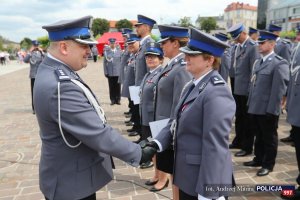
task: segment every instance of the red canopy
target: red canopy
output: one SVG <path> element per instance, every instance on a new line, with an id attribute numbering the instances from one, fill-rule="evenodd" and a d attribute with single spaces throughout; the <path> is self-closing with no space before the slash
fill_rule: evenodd
<path id="1" fill-rule="evenodd" d="M 123 48 L 124 50 L 124 42 L 123 37 L 121 32 L 107 32 L 103 34 L 97 41 L 98 41 L 97 48 L 100 55 L 103 55 L 103 51 L 104 45 L 109 44 L 109 43 L 108 39 L 113 38 L 117 39 L 116 40 L 116 44 L 119 44 L 122 50 Z"/>

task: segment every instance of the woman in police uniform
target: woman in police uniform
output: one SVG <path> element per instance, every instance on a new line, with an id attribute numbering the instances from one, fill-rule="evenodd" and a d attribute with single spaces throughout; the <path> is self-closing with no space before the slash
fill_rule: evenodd
<path id="1" fill-rule="evenodd" d="M 219 60 L 228 45 L 219 40 L 192 27 L 190 40 L 187 46 L 179 49 L 185 53 L 187 63 L 186 68 L 193 76 L 193 80 L 189 82 L 183 91 L 182 96 L 175 110 L 175 120 L 170 120 L 168 124 L 159 134 L 154 141 L 147 145 L 155 147 L 160 151 L 163 151 L 169 147 L 170 143 L 174 142 L 175 159 L 174 162 L 173 182 L 179 189 L 180 200 L 216 199 L 220 200 L 229 195 L 223 190 L 216 190 L 216 187 L 230 187 L 233 183 L 233 169 L 230 150 L 229 152 L 229 135 L 236 106 L 231 93 L 227 85 L 218 72 Z M 212 190 L 205 189 L 211 186 Z"/>
<path id="2" fill-rule="evenodd" d="M 191 79 L 191 75 L 185 70 L 185 65 L 184 54 L 179 52 L 179 48 L 186 45 L 188 38 L 188 30 L 189 29 L 175 26 L 171 26 L 159 25 L 158 27 L 160 31 L 162 39 L 158 42 L 160 43 L 164 53 L 164 56 L 170 59 L 169 61 L 160 74 L 158 78 L 156 89 L 155 98 L 155 110 L 154 114 L 155 120 L 160 120 L 174 117 L 174 111 L 179 99 L 182 89 L 187 82 Z M 154 191 L 158 191 L 163 188 L 167 185 L 166 173 L 173 174 L 173 158 L 174 153 L 171 144 L 168 149 L 161 153 L 157 154 L 157 169 L 161 171 L 159 180 L 154 187 Z M 174 187 L 173 192 L 173 199 L 178 199 L 178 192 L 176 193 L 176 189 Z"/>

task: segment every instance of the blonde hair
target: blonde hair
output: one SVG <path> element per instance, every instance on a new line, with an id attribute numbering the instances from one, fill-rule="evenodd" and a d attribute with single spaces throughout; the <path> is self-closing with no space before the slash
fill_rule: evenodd
<path id="1" fill-rule="evenodd" d="M 212 67 L 214 70 L 218 70 L 220 66 L 221 62 L 221 58 L 219 57 L 214 56 L 209 54 L 202 54 L 202 55 L 205 61 L 206 60 L 211 59 L 213 56 L 214 60 L 212 66 Z"/>

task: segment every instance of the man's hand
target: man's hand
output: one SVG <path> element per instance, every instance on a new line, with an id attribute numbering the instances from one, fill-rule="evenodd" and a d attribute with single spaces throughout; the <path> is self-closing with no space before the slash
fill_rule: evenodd
<path id="1" fill-rule="evenodd" d="M 152 147 L 147 146 L 143 148 L 142 149 L 142 158 L 141 156 L 140 164 L 142 164 L 152 160 L 152 158 L 157 151 L 156 149 Z"/>
<path id="2" fill-rule="evenodd" d="M 139 143 L 140 147 L 141 145 L 142 151 L 142 155 L 141 159 L 140 164 L 150 161 L 151 161 L 152 158 L 159 148 L 157 144 L 153 141 L 149 142 L 146 140 L 144 140 Z"/>

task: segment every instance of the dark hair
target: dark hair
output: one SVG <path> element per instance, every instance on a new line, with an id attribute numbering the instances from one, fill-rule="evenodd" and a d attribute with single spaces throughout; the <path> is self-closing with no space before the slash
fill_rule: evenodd
<path id="1" fill-rule="evenodd" d="M 186 46 L 189 40 L 189 38 L 188 37 L 180 38 L 171 36 L 169 39 L 172 43 L 173 42 L 177 40 L 179 44 L 180 47 L 182 47 Z"/>

